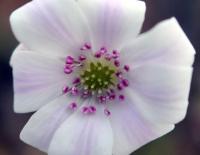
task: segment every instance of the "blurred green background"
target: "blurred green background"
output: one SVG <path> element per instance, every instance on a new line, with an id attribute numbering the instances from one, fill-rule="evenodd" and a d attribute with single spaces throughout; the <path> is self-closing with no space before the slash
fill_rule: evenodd
<path id="1" fill-rule="evenodd" d="M 200 155 L 200 80 L 200 60 L 199 56 L 200 48 L 200 0 L 146 0 L 147 6 L 147 10 L 146 17 L 142 31 L 145 32 L 158 22 L 164 19 L 172 16 L 176 17 L 197 51 L 197 54 L 194 67 L 194 74 L 192 82 L 192 86 L 190 96 L 190 103 L 186 119 L 177 125 L 175 130 L 169 134 L 143 147 L 131 155 Z M 20 131 L 28 119 L 31 114 L 15 114 L 13 111 L 13 101 L 12 78 L 12 71 L 8 64 L 10 56 L 17 43 L 11 31 L 9 24 L 9 16 L 11 12 L 28 1 L 29 0 L 0 0 L 0 124 L 0 155 L 44 155 L 44 154 L 18 140 Z"/>

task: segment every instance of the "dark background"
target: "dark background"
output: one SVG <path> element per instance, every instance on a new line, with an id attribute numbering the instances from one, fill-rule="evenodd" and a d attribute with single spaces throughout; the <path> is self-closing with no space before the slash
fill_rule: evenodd
<path id="1" fill-rule="evenodd" d="M 169 134 L 143 147 L 134 153 L 132 155 L 200 155 L 200 103 L 199 105 L 200 97 L 200 76 L 200 69 L 199 65 L 200 61 L 199 55 L 200 47 L 200 21 L 199 23 L 200 15 L 200 0 L 146 0 L 147 6 L 146 19 L 143 28 L 143 32 L 149 29 L 158 22 L 168 17 L 175 16 L 178 20 L 182 27 L 194 46 L 197 52 L 194 68 L 194 73 L 190 97 L 190 102 L 187 116 L 185 120 L 177 125 L 175 130 Z M 27 2 L 26 0 L 0 0 L 0 155 L 44 155 L 44 154 L 29 146 L 23 143 L 19 139 L 19 135 L 20 131 L 31 114 L 15 114 L 13 111 L 13 101 L 12 78 L 12 73 L 8 63 L 13 50 L 16 46 L 17 42 L 11 32 L 9 24 L 9 14 L 15 9 Z"/>

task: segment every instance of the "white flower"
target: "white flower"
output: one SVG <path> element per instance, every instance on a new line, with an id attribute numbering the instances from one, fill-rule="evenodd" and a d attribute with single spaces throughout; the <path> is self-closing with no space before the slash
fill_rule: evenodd
<path id="1" fill-rule="evenodd" d="M 11 59 L 11 64 L 13 68 L 14 86 L 14 111 L 21 113 L 37 111 L 31 118 L 22 131 L 20 137 L 25 142 L 51 155 L 127 155 L 147 143 L 173 130 L 175 124 L 181 121 L 186 115 L 195 50 L 180 27 L 175 18 L 163 21 L 147 32 L 138 36 L 144 19 L 145 9 L 144 2 L 132 0 L 34 0 L 15 11 L 11 16 L 11 25 L 14 33 L 20 44 L 16 49 Z"/>

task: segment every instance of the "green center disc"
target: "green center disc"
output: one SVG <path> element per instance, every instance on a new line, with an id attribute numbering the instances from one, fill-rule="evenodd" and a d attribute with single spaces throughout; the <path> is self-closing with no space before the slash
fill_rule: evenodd
<path id="1" fill-rule="evenodd" d="M 102 63 L 98 62 L 97 63 L 91 62 L 87 68 L 87 69 L 84 70 L 82 76 L 81 74 L 81 78 L 83 82 L 83 84 L 87 89 L 92 90 L 99 90 L 106 89 L 113 85 L 115 85 L 115 75 L 114 77 L 115 70 L 112 66 L 106 65 L 102 65 Z"/>

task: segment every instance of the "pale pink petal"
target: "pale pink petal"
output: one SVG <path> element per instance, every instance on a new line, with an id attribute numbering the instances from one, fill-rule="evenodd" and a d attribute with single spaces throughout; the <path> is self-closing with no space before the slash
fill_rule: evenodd
<path id="1" fill-rule="evenodd" d="M 69 104 L 73 101 L 71 99 L 66 97 L 67 96 L 62 96 L 49 103 L 40 109 L 34 114 L 33 115 L 23 129 L 20 135 L 21 140 L 43 151 L 47 152 L 50 143 L 55 132 L 64 121 L 72 114 L 72 110 L 68 108 Z"/>
<path id="2" fill-rule="evenodd" d="M 124 102 L 113 104 L 110 108 L 112 114 L 110 118 L 115 138 L 114 151 L 116 155 L 120 155 L 123 154 L 127 155 L 138 148 L 147 143 L 167 133 L 173 129 L 174 125 L 182 120 L 185 116 L 187 111 L 190 86 L 192 71 L 192 67 L 174 67 L 166 65 L 156 64 L 150 64 L 143 65 L 132 70 L 129 75 L 131 80 L 129 88 L 126 89 L 124 93 L 126 94 L 126 101 Z"/>
<path id="3" fill-rule="evenodd" d="M 59 0 L 59 2 L 56 0 L 34 0 L 25 5 L 13 12 L 10 19 L 12 28 L 14 33 L 19 41 L 24 44 L 30 49 L 39 52 L 45 53 L 49 55 L 66 56 L 66 54 L 70 52 L 72 53 L 78 51 L 81 46 L 86 42 L 89 41 L 89 35 L 86 21 L 78 5 L 74 0 Z"/>
<path id="4" fill-rule="evenodd" d="M 35 111 L 43 105 L 54 99 L 62 94 L 62 88 L 68 83 L 70 79 L 65 77 L 67 76 L 63 72 L 64 65 L 64 61 L 50 57 L 45 56 L 36 52 L 30 51 L 25 49 L 21 50 L 21 47 L 18 47 L 13 54 L 10 62 L 13 68 L 14 88 L 14 110 L 17 112 L 28 112 Z"/>
<path id="5" fill-rule="evenodd" d="M 149 62 L 156 62 L 162 64 L 174 65 L 179 66 L 190 66 L 193 64 L 195 51 L 193 47 L 183 31 L 182 30 L 175 18 L 171 18 L 160 23 L 153 28 L 149 31 L 141 35 L 134 41 L 130 42 L 121 49 L 123 60 L 124 61 L 134 68 L 135 66 L 142 65 Z"/>
<path id="6" fill-rule="evenodd" d="M 97 112 L 95 114 L 91 115 L 86 115 L 80 112 L 80 111 L 75 114 L 72 116 L 62 124 L 60 128 L 56 131 L 55 135 L 52 140 L 49 151 L 49 155 L 99 155 L 112 155 L 113 138 L 112 131 L 109 120 L 108 120 L 107 116 L 104 115 L 103 111 L 98 108 Z"/>
<path id="7" fill-rule="evenodd" d="M 130 78 L 132 79 L 129 90 L 125 93 L 133 100 L 138 103 L 136 105 L 146 117 L 160 123 L 164 123 L 169 124 L 167 123 L 175 124 L 181 121 L 185 117 L 188 105 L 188 100 L 190 88 L 191 79 L 192 75 L 192 67 L 173 67 L 164 65 L 154 64 L 149 64 L 136 68 L 130 74 Z"/>
<path id="8" fill-rule="evenodd" d="M 172 130 L 173 130 L 174 126 L 173 124 L 163 124 L 147 120 L 137 109 L 138 108 L 134 105 L 136 104 L 140 104 L 133 101 L 127 100 L 125 102 L 117 103 L 113 104 L 115 105 L 110 106 L 111 114 L 110 118 L 111 124 L 113 131 L 114 137 L 114 141 L 113 154 L 116 155 L 128 155 L 139 148 L 140 147 L 155 139 L 164 135 Z"/>
<path id="9" fill-rule="evenodd" d="M 146 6 L 145 8 L 145 3 L 141 1 L 129 0 L 78 0 L 78 2 L 83 10 L 88 21 L 90 26 L 93 43 L 95 50 L 99 49 L 101 46 L 105 46 L 110 50 L 116 49 L 120 48 L 123 44 L 127 42 L 127 41 L 134 40 L 137 35 L 139 34 L 141 27 L 143 23 L 145 12 Z"/>

